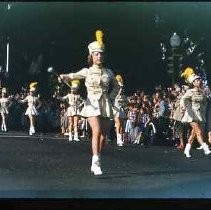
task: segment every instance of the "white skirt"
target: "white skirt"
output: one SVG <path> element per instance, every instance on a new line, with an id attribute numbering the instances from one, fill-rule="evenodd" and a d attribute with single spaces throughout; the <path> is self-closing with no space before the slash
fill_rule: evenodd
<path id="1" fill-rule="evenodd" d="M 181 121 L 184 123 L 189 123 L 195 121 L 207 122 L 206 121 L 206 119 L 203 113 L 199 110 L 187 109 L 189 110 L 186 110 L 184 115 Z"/>
<path id="2" fill-rule="evenodd" d="M 106 95 L 102 95 L 100 99 L 91 98 L 87 98 L 87 99 L 82 110 L 81 111 L 80 115 L 86 118 L 88 117 L 99 116 L 100 116 L 108 118 L 113 118 L 113 113 L 112 104 L 110 100 Z"/>
<path id="3" fill-rule="evenodd" d="M 38 113 L 35 107 L 36 106 L 32 106 L 28 107 L 25 113 L 25 115 L 38 115 Z"/>
<path id="4" fill-rule="evenodd" d="M 67 115 L 68 117 L 73 116 L 79 115 L 80 113 L 79 109 L 75 109 L 75 108 L 71 106 L 67 108 Z"/>

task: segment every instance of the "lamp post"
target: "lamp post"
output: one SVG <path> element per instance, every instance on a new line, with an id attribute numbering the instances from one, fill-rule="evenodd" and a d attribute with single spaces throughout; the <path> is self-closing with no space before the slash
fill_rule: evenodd
<path id="1" fill-rule="evenodd" d="M 170 39 L 160 43 L 160 47 L 162 55 L 161 58 L 162 62 L 166 65 L 167 65 L 167 72 L 169 75 L 171 79 L 172 84 L 174 84 L 176 79 L 177 81 L 175 82 L 179 82 L 181 78 L 177 76 L 185 69 L 185 68 L 189 66 L 194 68 L 195 69 L 197 74 L 201 75 L 205 84 L 209 83 L 208 82 L 206 73 L 205 69 L 204 52 L 204 47 L 202 42 L 204 41 L 204 37 L 199 38 L 201 40 L 196 43 L 191 40 L 188 35 L 184 35 L 186 36 L 181 39 L 180 36 L 179 37 L 175 31 L 170 38 Z M 165 44 L 165 43 L 169 43 L 170 44 Z"/>
<path id="2" fill-rule="evenodd" d="M 170 38 L 169 43 L 170 41 L 171 51 L 172 57 L 169 57 L 170 63 L 168 64 L 169 68 L 168 73 L 171 75 L 172 85 L 175 83 L 175 72 L 176 74 L 178 69 L 175 68 L 177 68 L 176 59 L 177 56 L 181 56 L 177 53 L 179 47 L 180 47 L 181 44 L 181 40 L 179 36 L 178 36 L 176 32 L 174 32 L 172 36 Z"/>
<path id="3" fill-rule="evenodd" d="M 7 55 L 6 60 L 6 72 L 8 75 L 9 71 L 9 53 L 10 45 L 9 40 L 9 36 L 7 36 L 7 48 L 6 57 Z M 11 5 L 8 1 L 7 6 L 7 10 L 8 12 L 11 8 Z"/>
<path id="4" fill-rule="evenodd" d="M 5 79 L 6 80 L 7 80 L 9 75 L 9 51 L 10 49 L 9 36 L 7 31 L 6 35 L 7 33 L 6 42 L 6 65 L 4 69 L 1 65 L 0 68 L 0 89 L 1 89 Z M 7 4 L 7 9 L 6 7 L 7 12 L 11 9 L 11 5 L 8 1 Z"/>

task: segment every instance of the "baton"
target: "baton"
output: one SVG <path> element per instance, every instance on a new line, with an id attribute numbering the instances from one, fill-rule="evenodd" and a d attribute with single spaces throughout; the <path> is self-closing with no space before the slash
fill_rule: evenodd
<path id="1" fill-rule="evenodd" d="M 49 73 L 50 73 L 60 78 L 61 82 L 62 82 L 67 85 L 67 86 L 71 88 L 71 85 L 67 82 L 63 80 L 59 74 L 55 72 L 54 68 L 51 66 L 50 67 L 49 66 L 47 70 L 48 72 Z"/>

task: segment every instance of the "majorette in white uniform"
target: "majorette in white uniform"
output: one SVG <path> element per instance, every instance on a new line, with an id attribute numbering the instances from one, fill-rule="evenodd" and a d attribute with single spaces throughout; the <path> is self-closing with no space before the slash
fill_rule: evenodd
<path id="1" fill-rule="evenodd" d="M 69 93 L 65 96 L 62 97 L 61 100 L 67 100 L 67 101 L 69 105 L 67 109 L 67 117 L 74 117 L 75 119 L 69 125 L 69 141 L 76 140 L 74 141 L 79 141 L 78 132 L 78 118 L 80 114 L 80 112 L 84 102 L 82 97 L 77 93 L 77 89 L 78 91 L 80 81 L 78 80 L 72 80 L 71 83 L 71 93 Z M 72 139 L 72 136 L 72 125 L 74 128 L 74 135 Z M 73 122 L 73 126 L 72 124 Z"/>
<path id="2" fill-rule="evenodd" d="M 7 132 L 7 116 L 9 113 L 9 109 L 10 99 L 6 96 L 7 92 L 6 88 L 2 88 L 2 97 L 0 99 L 0 111 L 2 119 L 1 127 L 1 131 Z"/>
<path id="3" fill-rule="evenodd" d="M 65 81 L 77 79 L 79 80 L 84 79 L 85 81 L 85 85 L 87 89 L 87 98 L 80 114 L 86 118 L 92 117 L 99 116 L 103 118 L 113 118 L 113 108 L 112 101 L 115 97 L 118 92 L 118 85 L 117 81 L 113 72 L 109 69 L 99 65 L 94 64 L 88 68 L 84 68 L 75 73 L 63 74 L 62 73 L 62 77 Z M 99 29 L 96 33 L 96 40 L 98 41 L 91 42 L 88 46 L 89 51 L 89 55 L 91 55 L 95 52 L 102 53 L 104 52 L 104 45 L 102 39 L 103 34 Z M 92 162 L 91 171 L 96 175 L 101 175 L 102 173 L 101 167 L 100 161 L 101 163 L 100 154 L 96 154 L 92 156 Z M 113 94 L 112 93 L 109 95 L 110 84 L 112 84 Z M 111 99 L 112 94 L 113 98 Z M 113 92 L 117 92 L 116 94 Z"/>
<path id="4" fill-rule="evenodd" d="M 119 146 L 123 146 L 123 133 L 120 133 L 123 132 L 123 120 L 127 118 L 126 108 L 127 108 L 128 101 L 127 97 L 123 94 L 123 80 L 121 75 L 116 75 L 116 78 L 118 82 L 119 86 L 120 87 L 119 92 L 116 96 L 114 101 L 113 110 L 114 118 L 118 118 L 117 119 L 121 127 L 122 128 L 117 129 L 116 123 L 115 125 L 116 129 L 117 145 Z M 119 129 L 121 129 L 121 132 L 120 131 Z M 118 120 L 119 117 L 120 120 Z"/>
<path id="5" fill-rule="evenodd" d="M 199 122 L 205 122 L 206 120 L 205 116 L 206 104 L 207 97 L 205 95 L 202 89 L 198 89 L 192 88 L 187 90 L 180 100 L 180 105 L 181 109 L 185 110 L 184 116 L 183 117 L 181 121 L 189 123 L 194 121 Z M 191 84 L 197 79 L 201 79 L 201 77 L 197 75 L 193 72 L 193 69 L 188 67 L 185 71 L 186 72 L 191 72 L 187 77 L 187 82 Z M 185 74 L 184 72 L 183 75 Z"/>
<path id="6" fill-rule="evenodd" d="M 41 104 L 40 99 L 39 101 L 39 97 L 35 96 L 34 93 L 36 89 L 35 87 L 37 84 L 37 82 L 34 82 L 30 84 L 30 90 L 29 90 L 31 94 L 25 97 L 25 98 L 19 101 L 22 103 L 26 103 L 27 101 L 28 106 L 26 110 L 25 115 L 29 116 L 29 118 L 33 117 L 38 115 L 37 106 L 39 107 Z M 34 120 L 33 121 L 31 118 L 30 123 L 29 135 L 33 135 L 35 133 L 35 129 Z"/>
<path id="7" fill-rule="evenodd" d="M 205 114 L 206 112 L 206 96 L 200 88 L 192 88 L 188 90 L 187 90 L 185 94 L 181 97 L 180 102 L 180 106 L 183 111 L 184 109 L 184 115 L 181 121 L 189 123 L 194 122 L 198 123 L 201 128 L 200 128 L 202 133 L 203 131 L 202 127 L 206 120 Z M 187 75 L 186 79 L 188 83 L 193 84 L 195 80 L 200 79 L 201 79 L 201 77 L 195 74 L 192 68 L 188 67 L 184 72 L 182 75 Z M 191 148 L 191 144 L 192 143 L 188 142 L 185 148 L 184 153 L 188 158 L 191 157 L 190 153 L 189 153 Z M 201 145 L 202 149 L 203 149 L 205 154 L 209 155 L 211 152 L 208 147 L 208 146 L 204 141 Z M 198 135 L 197 138 L 198 140 Z"/>
<path id="8" fill-rule="evenodd" d="M 2 96 L 0 99 L 0 113 L 4 114 L 8 114 L 9 113 L 8 106 L 10 102 L 9 98 L 5 96 Z M 2 88 L 2 94 L 4 94 L 5 93 L 6 95 L 6 89 L 4 88 Z"/>

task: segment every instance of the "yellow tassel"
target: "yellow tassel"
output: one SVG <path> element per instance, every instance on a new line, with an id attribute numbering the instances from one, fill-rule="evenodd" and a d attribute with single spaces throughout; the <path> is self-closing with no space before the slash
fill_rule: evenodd
<path id="1" fill-rule="evenodd" d="M 116 78 L 118 82 L 123 82 L 122 76 L 120 75 L 116 75 Z"/>
<path id="2" fill-rule="evenodd" d="M 191 67 L 187 67 L 181 75 L 182 78 L 183 76 L 186 80 L 190 75 L 195 74 L 192 68 Z"/>
<path id="3" fill-rule="evenodd" d="M 101 48 L 103 44 L 103 38 L 102 40 L 103 36 L 103 32 L 101 30 L 97 30 L 96 33 L 96 40 L 100 46 Z"/>
<path id="4" fill-rule="evenodd" d="M 71 83 L 72 86 L 76 85 L 79 86 L 80 85 L 80 81 L 78 80 L 72 80 Z"/>

